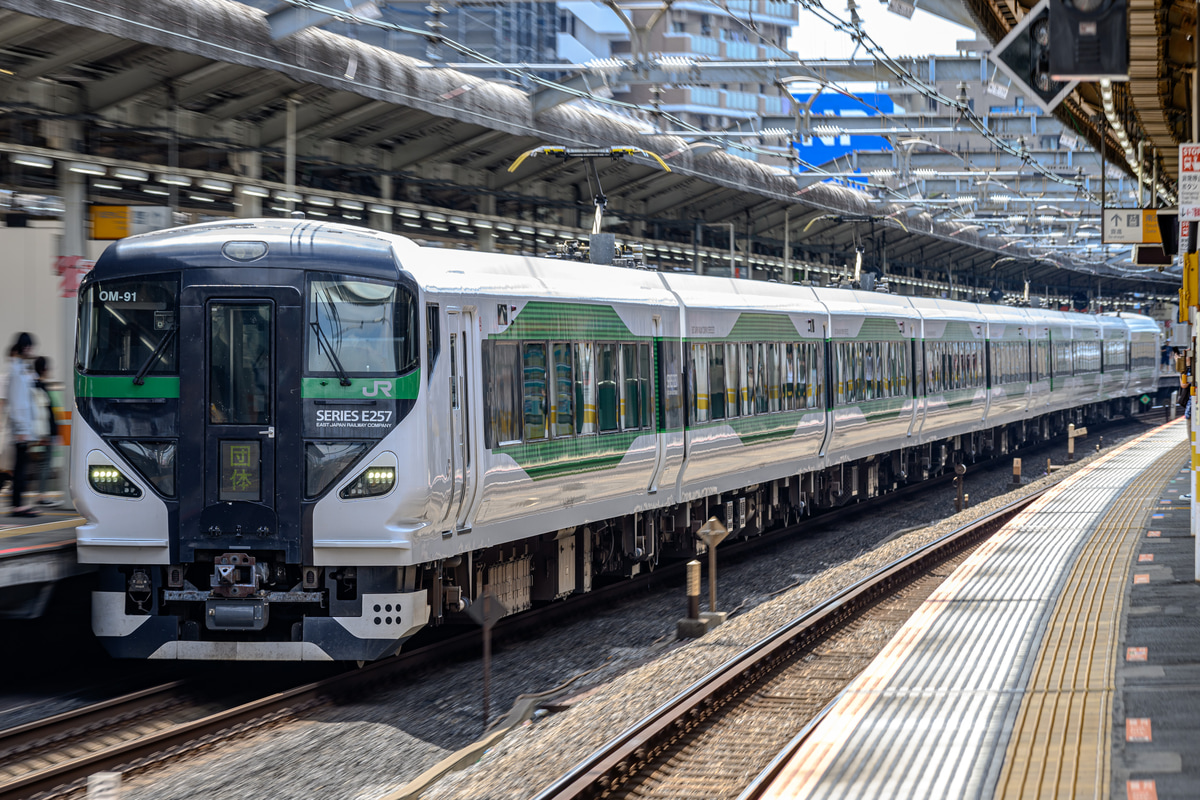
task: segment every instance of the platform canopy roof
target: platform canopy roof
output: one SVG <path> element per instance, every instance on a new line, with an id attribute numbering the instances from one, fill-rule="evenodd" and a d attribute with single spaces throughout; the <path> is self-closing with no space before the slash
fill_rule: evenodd
<path id="1" fill-rule="evenodd" d="M 1178 280 L 1151 270 L 1138 273 L 993 236 L 966 221 L 954 220 L 947 205 L 897 203 L 853 187 L 800 181 L 787 168 L 766 165 L 693 140 L 660 134 L 651 115 L 589 101 L 545 102 L 546 88 L 487 80 L 468 72 L 431 68 L 423 62 L 314 27 L 275 40 L 262 10 L 227 0 L 132 0 L 87 4 L 54 0 L 0 0 L 0 153 L 87 157 L 106 164 L 148 165 L 151 169 L 282 184 L 289 136 L 294 134 L 298 190 L 365 199 L 412 200 L 429 206 L 539 221 L 551 213 L 563 224 L 590 227 L 597 178 L 607 198 L 609 220 L 617 234 L 666 240 L 688 247 L 697 231 L 735 231 L 743 249 L 748 231 L 760 251 L 779 250 L 786 236 L 805 258 L 853 265 L 856 247 L 863 247 L 865 265 L 964 285 L 1018 291 L 1025 281 L 1063 296 L 1078 292 L 1171 294 Z M 670 172 L 648 155 L 596 160 L 531 157 L 512 173 L 507 170 L 522 153 L 547 145 L 583 149 L 635 146 L 660 156 Z M 966 0 L 989 34 L 998 36 L 1020 14 L 1017 6 Z M 24 169 L 14 189 L 52 191 L 53 174 Z M 1088 116 L 1086 90 L 1069 112 Z M 1174 137 L 1179 126 L 1171 122 L 1156 136 Z"/>

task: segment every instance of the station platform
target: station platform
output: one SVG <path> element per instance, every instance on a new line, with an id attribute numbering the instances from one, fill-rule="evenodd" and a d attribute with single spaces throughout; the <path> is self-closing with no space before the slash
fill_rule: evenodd
<path id="1" fill-rule="evenodd" d="M 1195 539 L 1191 539 L 1187 432 L 1182 418 L 1123 445 L 1062 481 L 971 554 L 902 628 L 884 650 L 840 696 L 764 793 L 766 798 L 1058 798 L 1196 798 L 1200 793 L 1200 585 L 1193 580 Z"/>
<path id="2" fill-rule="evenodd" d="M 42 512 L 34 519 L 9 517 L 0 510 L 0 619 L 33 619 L 43 613 L 56 584 L 65 579 L 93 571 L 95 566 L 77 564 L 74 528 L 84 521 L 73 509 L 51 509 Z"/>

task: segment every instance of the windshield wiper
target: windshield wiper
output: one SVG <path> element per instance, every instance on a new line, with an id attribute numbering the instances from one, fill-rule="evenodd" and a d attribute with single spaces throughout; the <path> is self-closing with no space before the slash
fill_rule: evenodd
<path id="1" fill-rule="evenodd" d="M 176 335 L 178 328 L 172 328 L 159 342 L 133 378 L 134 385 L 144 385 L 144 378 L 153 364 L 160 356 L 168 345 Z"/>
<path id="2" fill-rule="evenodd" d="M 323 329 L 318 321 L 315 320 L 309 324 L 317 334 L 319 344 L 325 351 L 336 371 L 339 377 L 339 383 L 343 386 L 351 386 L 351 381 L 334 351 Z"/>

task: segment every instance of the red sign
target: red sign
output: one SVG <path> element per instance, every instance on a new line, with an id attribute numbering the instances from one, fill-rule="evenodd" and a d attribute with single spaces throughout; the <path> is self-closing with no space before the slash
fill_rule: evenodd
<path id="1" fill-rule="evenodd" d="M 1200 171 L 1200 148 L 1190 147 L 1185 147 L 1180 151 L 1181 161 L 1180 172 L 1196 172 Z"/>

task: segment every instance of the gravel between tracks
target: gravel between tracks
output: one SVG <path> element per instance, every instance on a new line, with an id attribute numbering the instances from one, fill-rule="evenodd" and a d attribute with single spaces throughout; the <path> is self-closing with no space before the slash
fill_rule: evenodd
<path id="1" fill-rule="evenodd" d="M 951 488 L 937 489 L 935 495 L 894 502 L 790 538 L 720 570 L 720 594 L 724 609 L 741 608 L 722 628 L 686 644 L 674 640 L 675 621 L 683 614 L 684 602 L 680 588 L 657 590 L 531 640 L 497 650 L 492 663 L 492 714 L 497 717 L 520 693 L 544 691 L 580 673 L 594 669 L 572 687 L 581 697 L 567 710 L 516 729 L 472 767 L 444 779 L 422 796 L 431 800 L 474 798 L 524 800 L 544 788 L 581 758 L 730 657 L 825 598 L 927 542 L 1015 499 L 1008 459 L 993 469 L 972 468 L 966 479 L 973 507 L 955 515 Z M 126 800 L 281 798 L 320 796 L 325 800 L 367 800 L 393 791 L 481 733 L 481 673 L 478 659 L 453 663 L 359 703 L 314 709 L 303 717 L 214 746 L 178 764 L 128 777 L 123 796 Z M 1092 437 L 1079 461 L 1043 478 L 1047 455 L 1057 464 L 1065 460 L 1065 444 L 1026 458 L 1024 494 L 1068 474 L 1094 458 Z M 1148 431 L 1151 425 L 1134 421 L 1104 432 L 1106 448 Z"/>

